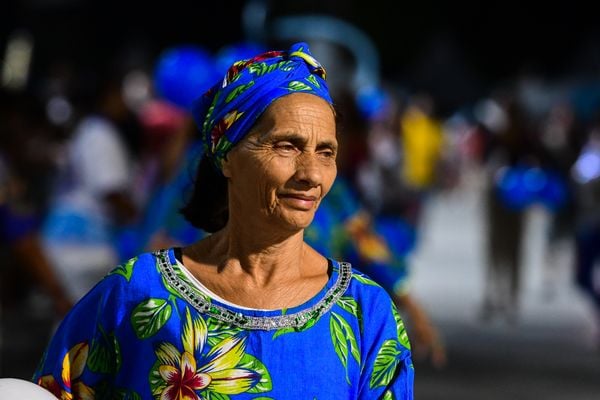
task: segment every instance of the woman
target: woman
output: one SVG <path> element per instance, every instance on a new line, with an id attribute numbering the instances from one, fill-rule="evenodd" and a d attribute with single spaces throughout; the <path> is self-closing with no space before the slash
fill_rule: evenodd
<path id="1" fill-rule="evenodd" d="M 195 192 L 183 213 L 195 225 L 214 234 L 190 246 L 142 255 L 115 269 L 74 308 L 56 334 L 34 379 L 62 398 L 89 398 L 222 399 L 412 399 L 413 372 L 408 341 L 401 319 L 385 291 L 348 264 L 327 259 L 304 243 L 303 233 L 336 177 L 335 157 L 337 148 L 335 120 L 322 66 L 310 55 L 306 44 L 299 43 L 286 52 L 270 52 L 232 65 L 223 82 L 213 87 L 195 104 L 195 115 L 205 142 L 205 153 L 198 170 Z"/>

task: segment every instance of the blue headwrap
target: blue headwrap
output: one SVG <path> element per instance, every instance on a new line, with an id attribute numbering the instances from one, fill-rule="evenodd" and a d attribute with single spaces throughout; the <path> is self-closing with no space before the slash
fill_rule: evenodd
<path id="1" fill-rule="evenodd" d="M 331 104 L 332 102 L 325 79 L 326 75 L 324 67 L 311 55 L 306 43 L 296 43 L 287 51 L 270 51 L 249 59 L 236 62 L 230 67 L 222 82 L 215 85 L 193 104 L 193 113 L 202 135 L 205 155 L 209 156 L 219 168 L 227 152 L 247 134 L 256 121 L 273 101 L 288 94 L 299 92 L 310 93 L 322 98 Z"/>

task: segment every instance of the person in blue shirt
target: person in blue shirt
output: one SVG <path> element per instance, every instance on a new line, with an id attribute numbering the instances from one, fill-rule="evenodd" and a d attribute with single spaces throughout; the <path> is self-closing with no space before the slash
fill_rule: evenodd
<path id="1" fill-rule="evenodd" d="M 413 399 L 414 372 L 408 338 L 401 317 L 386 290 L 347 263 L 324 256 L 304 241 L 304 233 L 335 179 L 337 147 L 335 113 L 325 78 L 325 70 L 310 53 L 306 44 L 298 42 L 287 51 L 272 51 L 232 64 L 225 77 L 195 103 L 194 113 L 204 145 L 204 155 L 198 167 L 194 191 L 182 213 L 195 226 L 212 234 L 184 248 L 170 248 L 140 255 L 116 268 L 84 297 L 64 319 L 43 357 L 33 379 L 62 399 L 127 398 L 172 400 L 238 399 Z"/>

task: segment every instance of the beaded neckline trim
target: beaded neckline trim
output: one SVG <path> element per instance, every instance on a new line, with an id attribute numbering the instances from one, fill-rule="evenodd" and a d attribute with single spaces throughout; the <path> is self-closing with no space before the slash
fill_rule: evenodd
<path id="1" fill-rule="evenodd" d="M 341 297 L 348 288 L 352 275 L 350 263 L 339 262 L 339 273 L 336 281 L 320 301 L 307 309 L 296 313 L 283 315 L 258 317 L 245 315 L 240 312 L 236 313 L 231 310 L 216 304 L 197 294 L 190 283 L 179 275 L 170 261 L 169 250 L 160 250 L 153 253 L 158 258 L 158 267 L 170 286 L 174 289 L 197 310 L 218 320 L 244 329 L 257 330 L 276 330 L 288 328 L 301 329 L 309 323 L 317 319 L 329 310 Z"/>

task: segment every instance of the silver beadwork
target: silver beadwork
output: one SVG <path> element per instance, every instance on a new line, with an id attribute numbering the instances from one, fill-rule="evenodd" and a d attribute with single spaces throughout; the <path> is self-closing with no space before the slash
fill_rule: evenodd
<path id="1" fill-rule="evenodd" d="M 176 271 L 169 257 L 169 249 L 153 252 L 158 261 L 159 270 L 170 286 L 175 290 L 198 311 L 221 321 L 244 329 L 257 330 L 273 330 L 289 328 L 300 328 L 312 319 L 317 319 L 331 308 L 339 299 L 348 288 L 352 272 L 350 263 L 339 262 L 339 274 L 336 281 L 321 300 L 311 307 L 298 313 L 267 317 L 256 317 L 234 312 L 209 301 L 202 296 L 196 295 L 195 290 Z"/>

